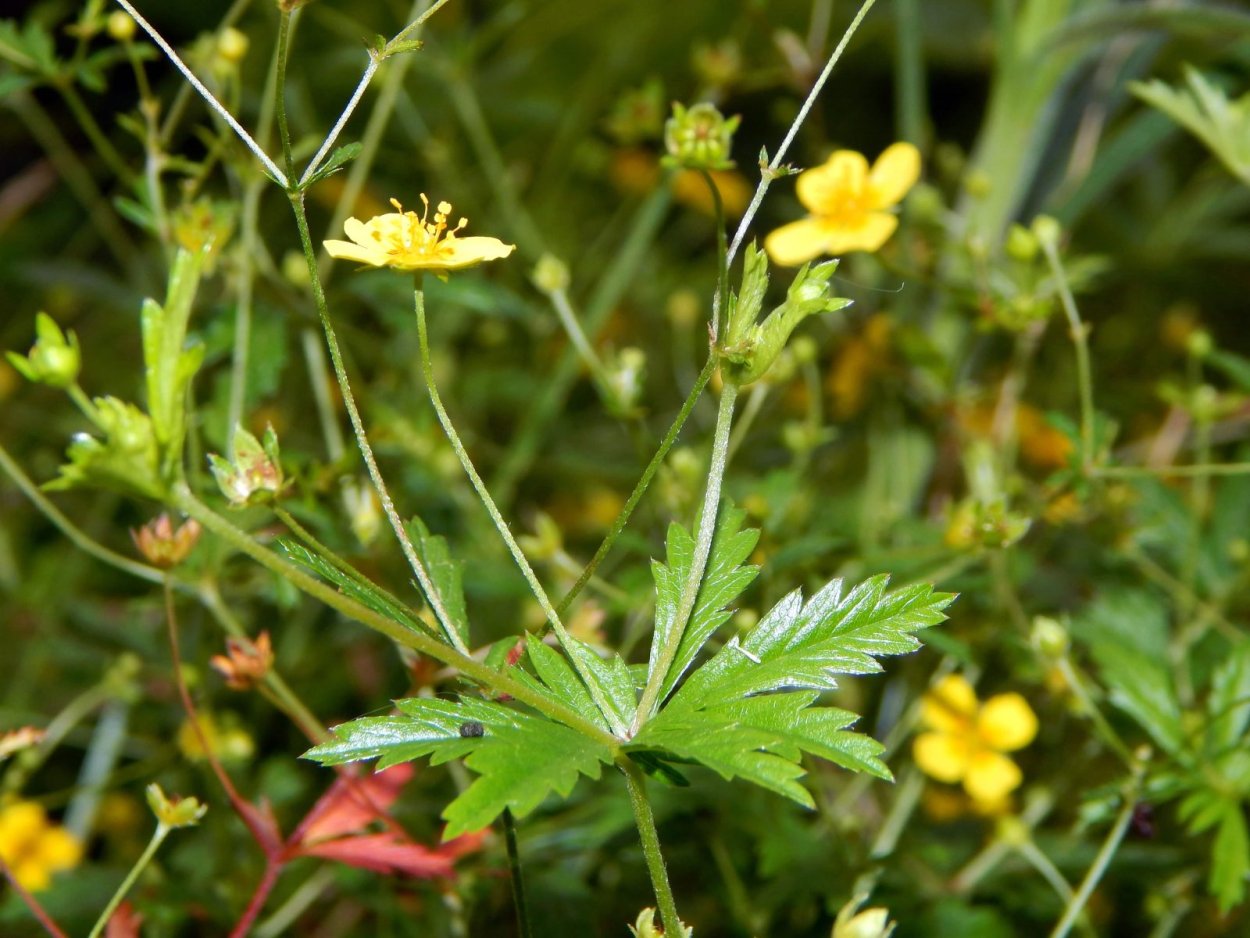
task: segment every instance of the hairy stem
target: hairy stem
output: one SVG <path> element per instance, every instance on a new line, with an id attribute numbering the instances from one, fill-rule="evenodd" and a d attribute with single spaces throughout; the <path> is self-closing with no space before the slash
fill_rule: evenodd
<path id="1" fill-rule="evenodd" d="M 651 663 L 649 675 L 631 730 L 631 736 L 637 733 L 658 707 L 660 694 L 694 608 L 712 545 L 719 505 L 721 487 L 727 463 L 728 444 L 738 387 L 728 382 L 723 388 L 714 433 L 712 454 L 690 571 L 682 589 L 672 625 L 658 655 Z"/>
<path id="2" fill-rule="evenodd" d="M 653 812 L 646 794 L 645 780 L 641 771 L 634 762 L 626 758 L 620 760 L 618 764 L 625 776 L 630 801 L 665 932 L 669 936 L 681 936 L 683 932 L 661 849 Z"/>
<path id="3" fill-rule="evenodd" d="M 548 620 L 570 660 L 603 714 L 613 725 L 614 732 L 622 733 L 625 728 L 615 717 L 615 709 L 610 705 L 598 683 L 585 672 L 584 666 L 574 652 L 572 641 L 559 615 L 511 532 L 509 527 L 472 462 L 443 404 L 434 380 L 429 345 L 424 303 L 424 292 L 418 281 L 414 294 L 422 373 L 430 399 L 440 423 L 454 451 L 473 487 Z"/>

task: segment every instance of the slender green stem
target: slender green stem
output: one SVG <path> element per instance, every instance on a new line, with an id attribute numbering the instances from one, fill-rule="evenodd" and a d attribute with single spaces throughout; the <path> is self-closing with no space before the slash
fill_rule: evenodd
<path id="1" fill-rule="evenodd" d="M 1092 370 L 1088 342 L 1088 331 L 1081 319 L 1055 242 L 1049 238 L 1040 238 L 1041 245 L 1055 279 L 1062 307 L 1068 322 L 1070 333 L 1075 349 L 1081 418 L 1080 434 L 1082 466 L 1087 469 L 1094 464 L 1094 421 L 1095 417 L 1092 380 Z"/>
<path id="2" fill-rule="evenodd" d="M 53 85 L 66 103 L 98 154 L 123 184 L 129 184 L 134 174 L 125 161 L 103 132 L 89 109 L 71 84 L 58 82 Z"/>
<path id="3" fill-rule="evenodd" d="M 772 181 L 776 177 L 790 146 L 837 63 L 843 54 L 851 38 L 858 30 L 864 19 L 875 3 L 875 0 L 864 0 L 826 63 L 769 164 L 763 170 L 760 182 L 740 222 L 726 255 L 726 265 L 730 264 L 737 253 Z"/>
<path id="4" fill-rule="evenodd" d="M 62 513 L 39 489 L 12 458 L 4 447 L 0 444 L 0 466 L 22 492 L 36 507 L 55 526 L 79 549 L 91 556 L 132 575 L 156 584 L 163 582 L 164 574 L 158 569 L 124 556 L 100 544 L 91 538 Z"/>
<path id="5" fill-rule="evenodd" d="M 770 384 L 765 381 L 757 381 L 751 388 L 737 425 L 734 428 L 729 441 L 727 458 L 731 461 L 737 452 L 754 422 L 759 414 L 771 388 Z"/>
<path id="6" fill-rule="evenodd" d="M 154 856 L 172 829 L 163 823 L 158 821 L 155 831 L 147 846 L 105 907 L 89 934 L 88 938 L 97 938 L 103 931 L 115 911 Z"/>
<path id="7" fill-rule="evenodd" d="M 713 441 L 713 446 L 706 488 L 689 575 L 684 583 L 672 624 L 669 628 L 657 655 L 651 660 L 649 674 L 630 733 L 632 738 L 660 705 L 660 696 L 696 602 L 710 552 L 716 524 L 722 483 L 727 463 L 728 443 L 738 387 L 728 382 L 722 390 Z"/>
<path id="8" fill-rule="evenodd" d="M 422 373 L 430 399 L 443 430 L 464 470 L 506 546 L 551 625 L 557 637 L 599 708 L 619 735 L 625 730 L 599 684 L 587 674 L 559 614 L 554 607 L 471 460 L 443 404 L 434 380 L 424 305 L 424 292 L 419 282 L 420 273 L 414 293 L 415 306 Z"/>
<path id="9" fill-rule="evenodd" d="M 557 611 L 562 615 L 592 577 L 617 540 L 675 441 L 716 368 L 716 359 L 710 356 L 707 362 L 656 452 L 648 464 L 603 541 L 581 575 L 557 606 Z"/>
<path id="10" fill-rule="evenodd" d="M 1126 764 L 1132 765 L 1135 761 L 1131 751 L 1121 739 L 1118 733 L 1102 713 L 1087 688 L 1083 677 L 1079 674 L 1069 658 L 1065 656 L 1058 661 L 1057 665 L 1069 689 L 1081 706 L 1081 711 L 1087 716 L 1102 739 Z"/>
<path id="11" fill-rule="evenodd" d="M 520 938 L 532 938 L 533 933 L 529 918 L 528 907 L 518 847 L 515 821 L 510 809 L 505 808 L 502 815 L 508 861 L 519 934 Z"/>
<path id="12" fill-rule="evenodd" d="M 467 655 L 467 647 L 446 609 L 441 596 L 414 548 L 379 469 L 352 392 L 320 279 L 301 193 L 292 193 L 290 200 L 296 218 L 314 297 L 342 397 L 361 453 L 381 504 L 404 554 L 420 585 L 425 598 L 447 639 L 455 649 Z"/>
<path id="13" fill-rule="evenodd" d="M 894 0 L 894 16 L 896 31 L 895 78 L 896 94 L 896 118 L 900 139 L 920 146 L 924 144 L 925 116 L 925 82 L 922 17 L 920 0 Z"/>
<path id="14" fill-rule="evenodd" d="M 1124 803 L 1108 835 L 1081 883 L 1066 908 L 1063 915 L 1050 934 L 1050 938 L 1065 938 L 1100 880 L 1105 873 L 1131 822 L 1139 791 L 1141 770 L 1140 765 L 1123 791 Z"/>
<path id="15" fill-rule="evenodd" d="M 618 764 L 625 776 L 630 801 L 665 932 L 669 936 L 683 936 L 683 930 L 668 877 L 652 809 L 646 794 L 645 780 L 638 766 L 627 758 L 621 758 Z"/>
<path id="16" fill-rule="evenodd" d="M 713 309 L 710 324 L 710 342 L 714 347 L 721 332 L 721 321 L 727 305 L 728 289 L 728 254 L 726 224 L 723 202 L 720 192 L 711 175 L 707 170 L 699 170 L 712 198 L 717 241 L 717 285 L 713 300 Z"/>
<path id="17" fill-rule="evenodd" d="M 264 548 L 249 536 L 198 500 L 184 483 L 177 483 L 171 496 L 176 506 L 238 551 L 245 554 L 298 589 L 348 617 L 369 627 L 398 643 L 443 662 L 498 693 L 506 694 L 540 711 L 549 717 L 615 749 L 620 742 L 588 719 L 542 694 L 426 633 L 412 630 L 372 610 Z"/>
<path id="18" fill-rule="evenodd" d="M 648 198 L 638 210 L 624 243 L 614 255 L 614 262 L 597 285 L 585 308 L 585 329 L 590 336 L 597 334 L 636 273 L 671 203 L 671 191 L 666 179 Z M 578 373 L 578 358 L 575 350 L 567 348 L 562 355 L 550 380 L 533 406 L 526 411 L 520 427 L 492 480 L 492 487 L 500 504 L 508 505 L 514 496 L 517 485 L 537 454 L 544 430 L 550 420 L 559 412 L 561 404 Z"/>
<path id="19" fill-rule="evenodd" d="M 114 0 L 117 4 L 129 13 L 201 97 L 231 128 L 260 161 L 275 180 L 286 189 L 290 184 L 288 178 L 257 142 L 239 123 L 185 63 L 173 48 L 137 10 L 129 0 Z"/>
<path id="20" fill-rule="evenodd" d="M 590 343 L 577 318 L 566 291 L 562 288 L 545 292 L 564 330 L 583 362 L 590 371 L 602 397 L 609 406 L 617 406 L 617 396 L 604 364 Z"/>
<path id="21" fill-rule="evenodd" d="M 414 12 L 412 21 L 406 26 L 379 51 L 370 50 L 370 61 L 351 96 L 331 130 L 308 165 L 300 181 L 301 186 L 306 184 L 328 154 L 354 112 L 377 71 L 382 60 L 394 54 L 395 47 L 411 38 L 416 31 L 449 0 L 438 0 L 419 14 Z M 429 0 L 418 0 L 413 10 L 418 10 Z"/>
<path id="22" fill-rule="evenodd" d="M 285 83 L 288 64 L 290 32 L 292 13 L 280 9 L 276 56 L 276 78 L 274 103 L 284 166 L 288 180 L 294 177 L 295 171 L 290 132 L 285 103 Z"/>

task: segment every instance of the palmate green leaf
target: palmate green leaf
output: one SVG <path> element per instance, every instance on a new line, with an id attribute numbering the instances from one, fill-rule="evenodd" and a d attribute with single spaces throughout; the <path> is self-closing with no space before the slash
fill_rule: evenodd
<path id="1" fill-rule="evenodd" d="M 887 592 L 888 575 L 875 576 L 846 593 L 842 579 L 834 580 L 804 604 L 800 589 L 787 595 L 757 623 L 745 639 L 732 638 L 714 657 L 693 673 L 669 704 L 694 710 L 707 704 L 782 689 L 835 689 L 835 675 L 872 673 L 882 670 L 877 657 L 909 653 L 921 645 L 912 633 L 944 620 L 943 611 L 955 596 L 936 592 L 928 584 L 916 584 Z"/>
<path id="2" fill-rule="evenodd" d="M 866 673 L 882 669 L 876 657 L 906 653 L 920 646 L 913 633 L 941 621 L 953 595 L 935 592 L 926 584 L 887 591 L 888 576 L 877 576 L 846 593 L 841 580 L 832 582 L 804 604 L 800 591 L 793 591 L 760 620 L 744 641 L 736 637 L 689 677 L 662 710 L 631 743 L 634 747 L 704 764 L 727 778 L 742 777 L 810 807 L 812 798 L 796 781 L 803 773 L 799 758 L 806 752 L 851 769 L 889 779 L 891 774 L 879 758 L 883 747 L 872 739 L 847 730 L 857 717 L 844 710 L 814 706 L 820 691 L 836 687 L 835 675 Z"/>
<path id="3" fill-rule="evenodd" d="M 676 758 L 700 763 L 728 779 L 742 777 L 808 807 L 814 806 L 810 793 L 795 781 L 805 773 L 798 761 L 804 751 L 848 768 L 890 780 L 891 774 L 878 757 L 884 747 L 873 739 L 845 730 L 858 718 L 848 711 L 829 707 L 812 708 L 818 692 L 804 691 L 731 700 L 691 710 L 672 704 L 646 725 L 633 743 L 643 750 L 660 750 Z"/>
<path id="4" fill-rule="evenodd" d="M 479 777 L 442 812 L 448 824 L 443 836 L 447 839 L 488 826 L 507 808 L 520 818 L 534 810 L 551 792 L 567 797 L 581 774 L 596 780 L 613 757 L 610 747 L 551 720 L 497 703 L 473 698 L 454 700 L 415 698 L 398 701 L 399 714 L 358 719 L 334 728 L 334 738 L 308 751 L 304 756 L 327 766 L 377 757 L 380 768 L 428 756 L 434 765 L 464 756 L 466 766 Z"/>
<path id="5" fill-rule="evenodd" d="M 704 576 L 692 613 L 662 687 L 661 699 L 668 695 L 713 633 L 733 613 L 725 608 L 753 581 L 758 571 L 755 566 L 741 566 L 758 542 L 759 532 L 753 529 L 739 530 L 746 512 L 726 505 L 717 524 Z M 694 537 L 680 525 L 674 524 L 669 527 L 667 539 L 667 564 L 653 561 L 652 570 L 656 585 L 656 604 L 655 625 L 648 669 L 648 679 L 662 649 L 670 639 L 683 585 L 689 577 L 695 546 Z"/>
<path id="6" fill-rule="evenodd" d="M 1101 677 L 1109 689 L 1112 703 L 1131 717 L 1169 754 L 1178 755 L 1186 749 L 1186 739 L 1180 702 L 1167 667 L 1154 657 L 1142 653 L 1139 648 L 1125 643 L 1098 642 L 1092 645 L 1091 651 L 1100 668 Z"/>
<path id="7" fill-rule="evenodd" d="M 1207 885 L 1209 890 L 1216 898 L 1222 911 L 1226 912 L 1244 899 L 1246 878 L 1250 873 L 1250 834 L 1248 834 L 1241 799 L 1205 788 L 1189 795 L 1181 804 L 1178 813 L 1190 833 L 1197 834 L 1216 827 L 1216 836 L 1212 845 L 1211 862 Z"/>

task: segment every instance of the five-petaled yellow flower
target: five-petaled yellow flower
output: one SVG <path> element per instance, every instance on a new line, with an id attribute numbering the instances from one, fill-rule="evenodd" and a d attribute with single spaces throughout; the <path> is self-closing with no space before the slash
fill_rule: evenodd
<path id="1" fill-rule="evenodd" d="M 421 216 L 411 211 L 405 212 L 397 199 L 390 200 L 397 211 L 376 216 L 365 223 L 353 217 L 346 220 L 343 230 L 352 241 L 326 240 L 324 245 L 328 253 L 336 259 L 353 260 L 372 267 L 388 267 L 406 271 L 429 270 L 441 275 L 447 271 L 463 269 L 483 262 L 507 257 L 516 247 L 490 237 L 459 237 L 458 233 L 467 225 L 467 219 L 461 218 L 455 228 L 448 228 L 448 218 L 453 206 L 446 202 L 438 202 L 432 223 L 429 219 L 429 199 L 422 193 L 421 199 L 425 209 Z"/>
<path id="2" fill-rule="evenodd" d="M 808 217 L 776 229 L 764 239 L 765 250 L 776 264 L 797 266 L 823 255 L 840 255 L 854 251 L 877 251 L 895 231 L 898 221 L 891 210 L 917 181 L 920 173 L 920 155 L 915 146 L 901 141 L 888 147 L 870 168 L 863 154 L 848 150 L 836 150 L 824 164 L 802 173 L 798 178 L 796 189 L 799 200 L 810 213 Z"/>
<path id="3" fill-rule="evenodd" d="M 1038 729 L 1037 717 L 1023 697 L 1016 693 L 1001 694 L 979 703 L 973 688 L 963 676 L 952 675 L 946 677 L 923 697 L 920 718 L 928 730 L 915 738 L 913 752 L 916 764 L 932 778 L 948 783 L 961 783 L 971 798 L 981 803 L 998 801 L 1020 785 L 1023 776 L 1015 762 L 1003 753 L 1021 749 L 1033 741 Z"/>
<path id="4" fill-rule="evenodd" d="M 32 801 L 15 801 L 0 809 L 0 857 L 22 887 L 33 892 L 42 891 L 50 885 L 53 873 L 74 867 L 81 860 L 82 848 L 77 839 L 64 828 L 49 821 L 41 805 Z"/>

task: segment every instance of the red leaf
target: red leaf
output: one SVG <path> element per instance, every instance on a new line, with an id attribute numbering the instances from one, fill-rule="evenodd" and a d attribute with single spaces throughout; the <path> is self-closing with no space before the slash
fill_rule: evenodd
<path id="1" fill-rule="evenodd" d="M 454 875 L 455 852 L 442 847 L 433 850 L 417 843 L 405 841 L 393 833 L 381 833 L 346 837 L 302 847 L 301 854 L 335 860 L 356 867 L 383 873 L 401 873 L 420 878 L 449 877 Z"/>
<path id="2" fill-rule="evenodd" d="M 140 927 L 143 921 L 143 916 L 134 910 L 133 906 L 127 901 L 123 901 L 117 908 L 108 921 L 105 932 L 105 938 L 140 938 Z"/>
<path id="3" fill-rule="evenodd" d="M 340 776 L 317 802 L 302 822 L 297 843 L 307 845 L 359 831 L 375 820 L 386 820 L 388 810 L 398 797 L 403 787 L 411 779 L 414 769 L 410 763 L 402 763 L 366 777 Z"/>

